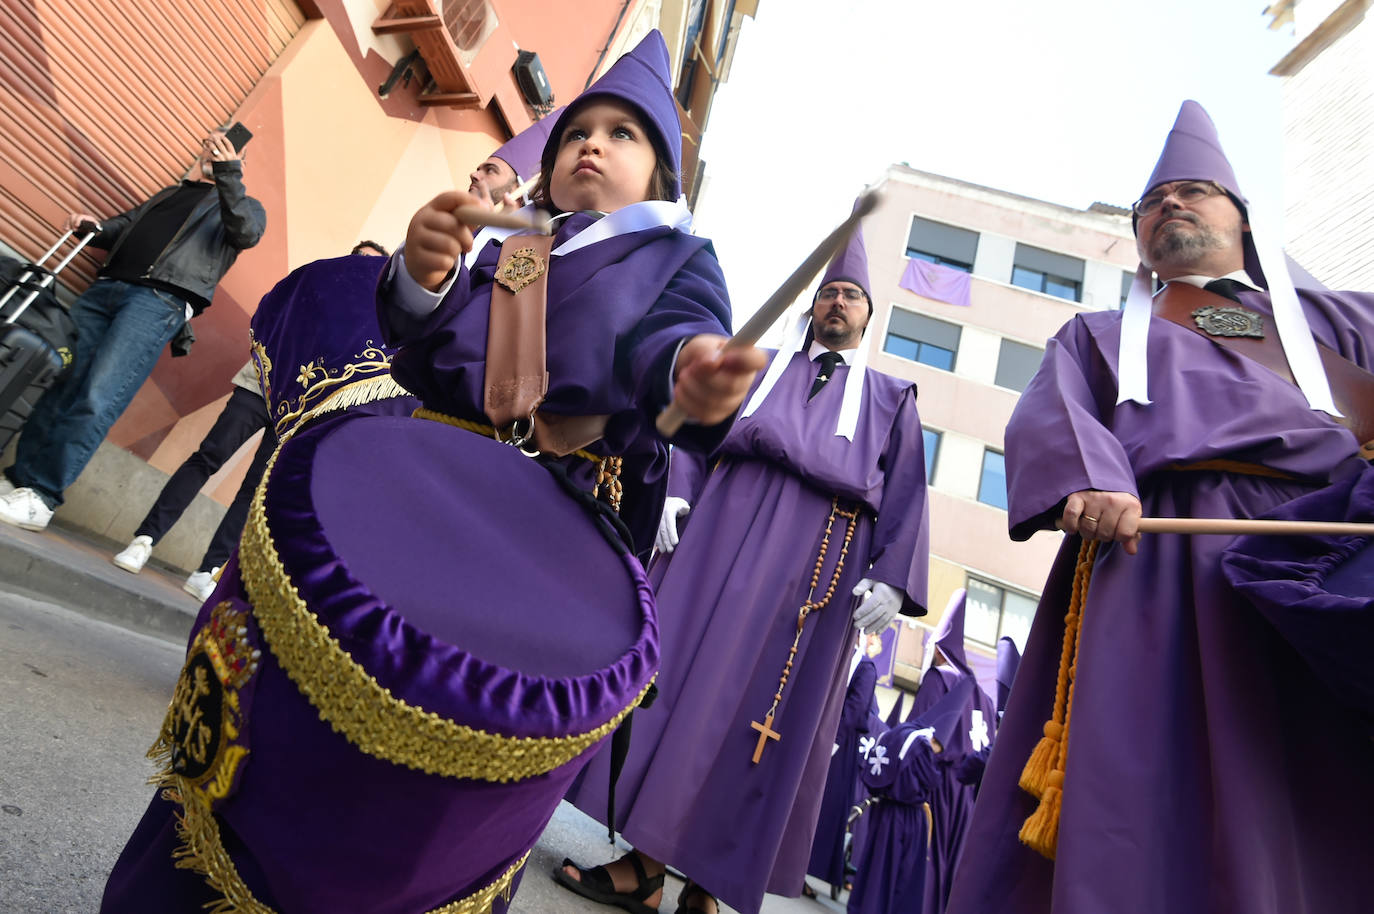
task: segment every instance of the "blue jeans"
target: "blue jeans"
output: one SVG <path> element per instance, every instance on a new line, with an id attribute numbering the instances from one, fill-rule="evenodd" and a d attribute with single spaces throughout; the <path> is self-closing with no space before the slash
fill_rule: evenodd
<path id="1" fill-rule="evenodd" d="M 6 472 L 14 485 L 32 488 L 51 509 L 62 504 L 64 490 L 76 480 L 99 445 L 153 369 L 162 351 L 185 321 L 185 302 L 168 292 L 109 279 L 99 279 L 75 302 L 70 312 L 79 333 L 71 371 L 39 400 L 23 429 L 17 448 L 16 463 Z"/>

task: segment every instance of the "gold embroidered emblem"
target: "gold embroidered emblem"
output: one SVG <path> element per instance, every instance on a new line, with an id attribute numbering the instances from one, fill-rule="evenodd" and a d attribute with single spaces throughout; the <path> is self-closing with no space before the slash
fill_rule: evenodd
<path id="1" fill-rule="evenodd" d="M 544 259 L 532 248 L 523 248 L 515 251 L 500 267 L 494 277 L 495 281 L 515 295 L 539 278 L 545 272 L 546 266 Z"/>

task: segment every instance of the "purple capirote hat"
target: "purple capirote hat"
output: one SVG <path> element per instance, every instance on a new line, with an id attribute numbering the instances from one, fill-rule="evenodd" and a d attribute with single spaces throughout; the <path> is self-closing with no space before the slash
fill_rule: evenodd
<path id="1" fill-rule="evenodd" d="M 967 662 L 964 647 L 965 611 L 967 592 L 964 588 L 959 588 L 952 594 L 938 626 L 932 636 L 933 643 L 957 669 L 972 676 L 972 672 Z"/>
<path id="2" fill-rule="evenodd" d="M 293 271 L 264 296 L 250 322 L 251 350 L 275 432 L 284 439 L 305 421 L 322 414 L 396 398 L 410 398 L 410 394 L 392 379 L 390 369 L 394 350 L 383 346 L 376 314 L 376 285 L 389 258 L 358 254 L 311 262 Z"/>
<path id="3" fill-rule="evenodd" d="M 996 656 L 996 673 L 997 695 L 996 707 L 999 712 L 1005 709 L 1009 695 L 1020 660 L 1020 655 L 1015 643 L 1009 636 L 1003 636 L 998 640 Z"/>
<path id="4" fill-rule="evenodd" d="M 491 156 L 503 160 L 511 167 L 520 183 L 528 180 L 540 171 L 542 152 L 554 125 L 567 106 L 561 106 L 532 124 L 497 149 Z"/>
<path id="5" fill-rule="evenodd" d="M 1214 122 L 1200 104 L 1192 100 L 1185 100 L 1169 133 L 1157 164 L 1142 192 L 1142 196 L 1161 184 L 1184 180 L 1214 181 L 1225 189 L 1244 206 L 1248 202 L 1241 192 L 1233 169 L 1221 146 Z"/>
<path id="6" fill-rule="evenodd" d="M 648 121 L 646 126 L 655 132 L 659 141 L 658 147 L 667 152 L 673 172 L 678 175 L 681 169 L 681 127 L 676 100 L 672 90 L 672 78 L 669 54 L 661 32 L 654 28 L 645 36 L 636 47 L 619 58 L 603 75 L 568 106 L 552 125 L 546 145 L 562 135 L 564 122 L 581 104 L 598 96 L 610 96 L 632 104 L 644 114 Z M 680 175 L 672 191 L 675 197 L 681 195 Z"/>
<path id="7" fill-rule="evenodd" d="M 818 289 L 830 282 L 839 280 L 851 282 L 860 287 L 870 299 L 870 310 L 872 297 L 870 290 L 868 261 L 861 225 L 857 225 L 847 244 L 833 257 L 822 276 Z M 856 210 L 858 205 L 857 200 L 855 204 Z"/>
<path id="8" fill-rule="evenodd" d="M 448 425 L 411 418 L 344 415 L 313 423 L 283 444 L 255 498 L 238 555 L 202 613 L 186 670 L 213 670 L 180 682 L 164 742 L 171 760 L 162 780 L 179 796 L 192 863 L 208 868 L 219 890 L 245 888 L 274 910 L 414 913 L 464 901 L 480 912 L 509 890 L 573 777 L 646 691 L 658 664 L 657 626 L 651 589 L 635 558 L 614 549 L 545 469 L 507 446 Z M 196 700 L 206 707 L 187 720 L 215 722 L 189 766 L 176 716 Z M 140 890 L 121 872 L 125 895 Z M 156 873 L 146 893 L 156 898 Z"/>
<path id="9" fill-rule="evenodd" d="M 918 729 L 929 727 L 933 729 L 933 738 L 943 747 L 950 746 L 969 707 L 973 706 L 973 697 L 976 681 L 971 677 L 962 677 L 951 689 L 924 712 L 911 721 Z"/>

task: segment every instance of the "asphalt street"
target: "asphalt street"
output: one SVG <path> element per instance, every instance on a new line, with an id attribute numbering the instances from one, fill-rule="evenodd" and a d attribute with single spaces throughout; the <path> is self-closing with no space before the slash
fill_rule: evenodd
<path id="1" fill-rule="evenodd" d="M 152 794 L 146 782 L 153 769 L 144 756 L 161 722 L 184 652 L 183 639 L 138 633 L 80 612 L 19 594 L 0 591 L 0 819 L 0 914 L 89 914 L 96 911 L 106 877 Z M 548 875 L 566 855 L 587 866 L 608 861 L 621 853 L 611 848 L 600 825 L 566 804 L 560 807 L 531 856 L 511 910 L 516 914 L 604 914 L 612 909 L 582 899 L 555 885 Z M 844 909 L 825 896 L 826 886 L 819 884 L 823 897 L 818 901 L 767 896 L 763 914 L 813 914 Z M 682 883 L 669 877 L 661 910 L 672 912 Z"/>

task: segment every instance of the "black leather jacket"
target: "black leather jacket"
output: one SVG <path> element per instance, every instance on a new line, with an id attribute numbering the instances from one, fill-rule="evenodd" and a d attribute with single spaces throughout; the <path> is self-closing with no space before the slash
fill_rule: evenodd
<path id="1" fill-rule="evenodd" d="M 256 245 L 265 230 L 266 216 L 262 203 L 246 194 L 242 180 L 242 166 L 236 161 L 212 163 L 216 194 L 209 194 L 196 207 L 146 273 L 146 277 L 175 285 L 210 301 L 216 286 L 241 251 Z M 111 257 L 131 231 L 136 231 L 139 220 L 152 206 L 176 190 L 174 186 L 163 189 L 136 208 L 103 221 L 92 246 L 109 250 Z"/>

